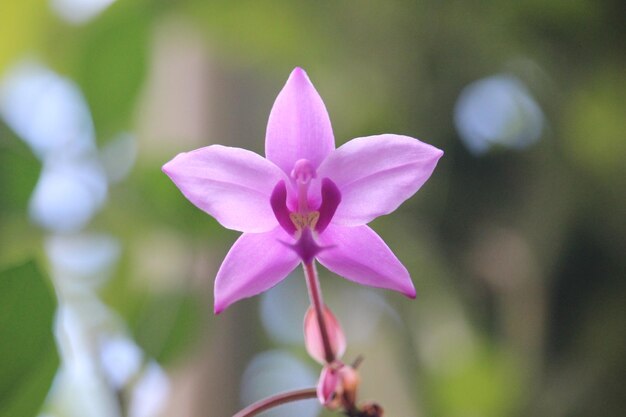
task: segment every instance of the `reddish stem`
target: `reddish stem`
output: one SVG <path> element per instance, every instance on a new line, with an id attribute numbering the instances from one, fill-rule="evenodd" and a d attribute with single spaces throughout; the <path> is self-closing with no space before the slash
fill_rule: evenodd
<path id="1" fill-rule="evenodd" d="M 250 417 L 258 414 L 271 408 L 290 402 L 307 399 L 315 398 L 317 397 L 316 388 L 308 388 L 306 389 L 296 390 L 275 395 L 259 401 L 245 408 L 232 417 Z"/>
<path id="2" fill-rule="evenodd" d="M 318 323 L 323 344 L 326 362 L 329 363 L 334 362 L 335 356 L 332 350 L 323 312 L 323 302 L 321 292 L 314 262 L 314 261 L 308 263 L 304 263 L 304 269 L 311 302 L 315 310 L 316 316 Z"/>

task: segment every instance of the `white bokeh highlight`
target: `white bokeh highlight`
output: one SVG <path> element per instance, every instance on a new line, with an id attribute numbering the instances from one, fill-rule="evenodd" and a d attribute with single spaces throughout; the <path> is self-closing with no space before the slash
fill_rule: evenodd
<path id="1" fill-rule="evenodd" d="M 170 382 L 168 377 L 164 370 L 155 362 L 151 361 L 147 366 L 140 378 L 133 388 L 128 414 L 128 417 L 159 417 L 168 399 L 170 390 Z"/>
<path id="2" fill-rule="evenodd" d="M 261 353 L 255 356 L 248 365 L 243 375 L 241 387 L 241 396 L 242 406 L 246 406 L 259 400 L 281 392 L 313 387 L 317 385 L 317 374 L 301 361 L 286 351 L 278 350 L 274 350 Z M 264 417 L 317 417 L 321 407 L 317 399 L 311 399 L 290 403 L 271 409 L 264 413 Z"/>
<path id="3" fill-rule="evenodd" d="M 102 165 L 96 144 L 93 125 L 87 104 L 78 87 L 71 81 L 36 63 L 28 62 L 17 65 L 10 70 L 0 84 L 0 114 L 11 128 L 30 146 L 33 152 L 42 161 L 42 170 L 29 204 L 29 213 L 34 222 L 51 232 L 67 233 L 76 232 L 84 228 L 104 205 L 108 192 L 107 175 Z"/>
<path id="4" fill-rule="evenodd" d="M 74 24 L 83 24 L 94 18 L 112 4 L 116 0 L 50 0 L 50 7 L 59 17 L 68 22 Z"/>
<path id="5" fill-rule="evenodd" d="M 143 354 L 140 348 L 129 337 L 117 334 L 112 336 L 103 338 L 100 347 L 100 361 L 105 376 L 109 382 L 115 389 L 120 390 L 124 388 L 129 382 L 139 371 L 143 361 Z"/>
<path id="6" fill-rule="evenodd" d="M 495 146 L 514 149 L 524 149 L 540 139 L 544 123 L 544 116 L 539 106 L 522 81 L 512 75 L 504 74 L 499 74 L 473 82 L 463 89 L 455 105 L 454 118 L 456 128 L 463 143 L 470 152 L 476 155 L 480 155 L 485 153 Z"/>

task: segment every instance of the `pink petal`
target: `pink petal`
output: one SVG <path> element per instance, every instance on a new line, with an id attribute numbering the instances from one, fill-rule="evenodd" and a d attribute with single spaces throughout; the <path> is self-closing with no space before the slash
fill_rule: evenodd
<path id="1" fill-rule="evenodd" d="M 339 407 L 339 402 L 335 395 L 337 389 L 340 382 L 339 372 L 331 365 L 325 365 L 322 369 L 317 387 L 317 397 L 321 404 L 332 409 Z"/>
<path id="2" fill-rule="evenodd" d="M 292 239 L 280 226 L 269 232 L 257 234 L 245 233 L 235 242 L 221 265 L 216 277 L 214 293 L 215 301 L 214 312 L 218 314 L 238 300 L 256 295 L 271 288 L 287 276 L 299 264 L 299 259 L 295 252 L 287 248 L 280 242 Z"/>
<path id="3" fill-rule="evenodd" d="M 305 314 L 304 323 L 304 330 L 305 346 L 309 355 L 318 362 L 322 364 L 326 363 L 324 346 L 316 311 L 314 307 L 310 306 Z M 346 338 L 340 324 L 332 312 L 327 306 L 323 306 L 323 312 L 324 320 L 328 335 L 331 350 L 335 358 L 339 358 L 344 354 L 346 347 Z"/>
<path id="4" fill-rule="evenodd" d="M 372 229 L 367 226 L 348 227 L 331 224 L 324 233 L 320 234 L 318 239 L 320 243 L 328 248 L 318 254 L 317 258 L 321 264 L 338 275 L 363 285 L 388 289 L 398 291 L 414 299 L 416 293 L 408 272 L 384 242 Z"/>
<path id="5" fill-rule="evenodd" d="M 341 192 L 342 200 L 333 218 L 333 223 L 352 226 L 367 224 L 376 217 L 390 213 L 419 189 L 431 175 L 439 159 L 444 153 L 440 150 L 411 137 L 389 134 L 354 139 L 339 148 L 328 157 L 318 169 L 318 176 L 332 179 Z"/>
<path id="6" fill-rule="evenodd" d="M 285 177 L 279 168 L 259 155 L 243 149 L 214 145 L 189 152 L 180 154 L 163 166 L 163 170 L 190 201 L 198 207 L 214 217 L 226 228 L 246 232 L 266 232 L 278 225 L 270 204 L 270 196 L 277 183 Z"/>
<path id="7" fill-rule="evenodd" d="M 288 175 L 294 167 L 295 162 L 301 159 L 306 159 L 316 168 L 334 149 L 334 138 L 330 121 L 325 105 L 303 69 L 295 68 L 292 72 L 286 84 L 276 99 L 270 114 L 267 129 L 265 147 L 266 157 L 280 167 Z"/>

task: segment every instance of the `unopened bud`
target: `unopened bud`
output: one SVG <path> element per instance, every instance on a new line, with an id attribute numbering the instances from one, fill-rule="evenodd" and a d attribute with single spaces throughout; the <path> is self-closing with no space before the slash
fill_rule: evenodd
<path id="1" fill-rule="evenodd" d="M 344 364 L 338 360 L 332 363 L 325 365 L 322 370 L 317 388 L 317 394 L 320 401 L 327 409 L 334 410 L 341 408 L 344 410 L 355 410 L 356 395 L 360 379 L 357 371 L 353 368 Z"/>
<path id="2" fill-rule="evenodd" d="M 358 387 L 360 382 L 360 378 L 358 373 L 355 369 L 350 366 L 345 365 L 339 369 L 339 373 L 341 381 L 342 389 L 342 401 L 345 409 L 352 409 L 356 401 L 356 395 Z"/>
<path id="3" fill-rule="evenodd" d="M 317 387 L 317 395 L 319 400 L 323 406 L 331 410 L 337 410 L 341 405 L 341 400 L 340 395 L 337 394 L 340 387 L 340 376 L 338 371 L 333 365 L 325 365 L 322 370 Z"/>
<path id="4" fill-rule="evenodd" d="M 326 364 L 326 354 L 323 337 L 320 329 L 320 325 L 315 308 L 312 305 L 306 312 L 304 320 L 304 333 L 305 345 L 308 352 L 315 360 L 322 364 Z M 333 358 L 340 358 L 346 350 L 346 339 L 342 329 L 338 321 L 330 310 L 325 306 L 323 306 L 322 317 L 326 331 L 330 350 L 332 354 Z"/>

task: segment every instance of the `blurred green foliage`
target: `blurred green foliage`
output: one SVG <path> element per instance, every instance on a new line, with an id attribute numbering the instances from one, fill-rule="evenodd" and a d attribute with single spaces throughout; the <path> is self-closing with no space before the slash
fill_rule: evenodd
<path id="1" fill-rule="evenodd" d="M 56 304 L 55 297 L 49 284 L 33 261 L 0 272 L 0 342 L 0 356 L 2 363 L 0 370 L 0 416 L 7 417 L 24 416 L 36 416 L 48 392 L 59 363 L 52 326 Z"/>
<path id="2" fill-rule="evenodd" d="M 0 122 L 0 212 L 5 214 L 12 213 L 23 215 L 26 211 L 28 206 L 28 201 L 37 181 L 40 170 L 40 164 L 34 156 L 26 144 L 15 136 L 6 125 Z"/>
<path id="3" fill-rule="evenodd" d="M 75 34 L 78 44 L 75 53 L 76 67 L 71 69 L 69 74 L 80 86 L 90 107 L 99 142 L 103 142 L 110 139 L 114 134 L 131 129 L 136 99 L 146 74 L 152 17 L 150 8 L 146 7 L 147 2 L 118 2 L 110 10 L 81 31 Z"/>

